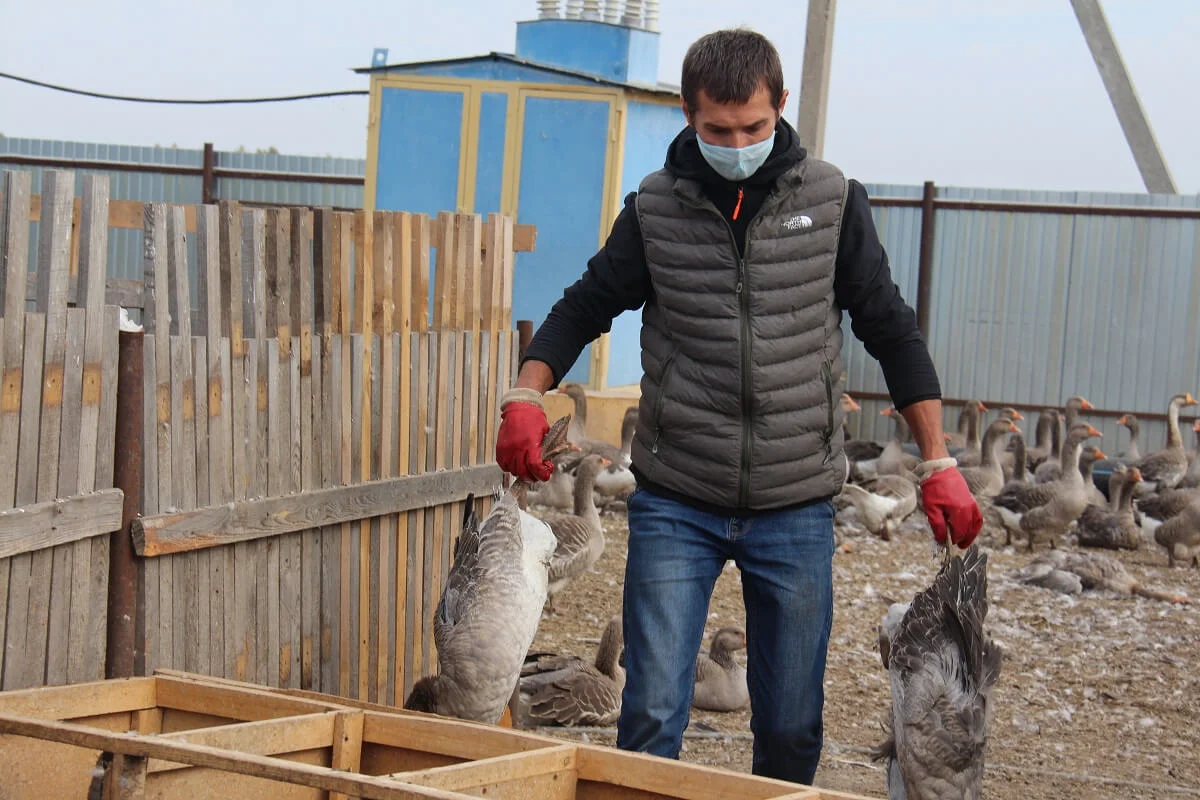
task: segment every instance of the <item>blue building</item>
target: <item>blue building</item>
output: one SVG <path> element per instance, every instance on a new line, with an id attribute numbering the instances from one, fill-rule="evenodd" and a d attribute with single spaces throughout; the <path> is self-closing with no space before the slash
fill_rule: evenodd
<path id="1" fill-rule="evenodd" d="M 625 197 L 645 174 L 662 166 L 668 144 L 685 124 L 677 87 L 657 82 L 659 34 L 654 28 L 657 4 L 626 0 L 569 0 L 561 14 L 557 0 L 540 0 L 538 18 L 516 23 L 516 51 L 418 63 L 380 64 L 356 70 L 371 75 L 365 208 L 435 214 L 443 210 L 483 214 L 500 212 L 537 228 L 536 251 L 516 255 L 514 284 L 514 319 L 530 319 L 538 327 L 564 288 L 577 278 L 606 237 Z M 612 331 L 587 349 L 566 378 L 598 388 L 636 383 L 641 377 L 638 348 L 639 315 L 627 313 L 614 322 Z"/>

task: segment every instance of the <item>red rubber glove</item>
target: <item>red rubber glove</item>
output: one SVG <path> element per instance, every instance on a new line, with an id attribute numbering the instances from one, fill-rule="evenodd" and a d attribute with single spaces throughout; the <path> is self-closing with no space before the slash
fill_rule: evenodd
<path id="1" fill-rule="evenodd" d="M 982 528 L 983 521 L 979 507 L 957 467 L 951 466 L 934 472 L 921 482 L 922 503 L 936 540 L 941 545 L 945 545 L 948 531 L 951 542 L 964 549 L 970 546 Z"/>
<path id="2" fill-rule="evenodd" d="M 543 482 L 551 477 L 554 467 L 552 462 L 541 458 L 543 440 L 550 428 L 537 391 L 529 389 L 514 389 L 507 393 L 501 402 L 502 419 L 497 436 L 496 453 L 498 465 L 505 471 L 526 482 Z M 529 400 L 519 399 L 527 395 Z"/>

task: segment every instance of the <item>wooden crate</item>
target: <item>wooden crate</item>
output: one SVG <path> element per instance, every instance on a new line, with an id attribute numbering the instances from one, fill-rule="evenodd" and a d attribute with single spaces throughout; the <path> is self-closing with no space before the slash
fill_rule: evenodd
<path id="1" fill-rule="evenodd" d="M 165 671 L 152 676 L 0 693 L 0 798 L 86 797 L 93 783 L 109 798 L 346 798 L 350 797 L 455 800 L 467 797 L 544 799 L 697 800 L 715 797 L 754 800 L 813 800 L 854 796 L 597 746 L 574 743 L 514 730 L 459 721 L 294 689 L 271 689 L 229 680 Z"/>

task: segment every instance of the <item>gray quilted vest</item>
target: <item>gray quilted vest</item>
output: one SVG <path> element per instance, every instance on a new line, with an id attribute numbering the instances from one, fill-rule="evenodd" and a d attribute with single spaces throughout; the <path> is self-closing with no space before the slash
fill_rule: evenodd
<path id="1" fill-rule="evenodd" d="M 729 225 L 694 180 L 677 179 L 664 169 L 648 175 L 641 183 L 636 204 L 654 296 L 643 308 L 641 337 L 643 374 L 638 424 L 631 458 L 646 480 L 710 504 L 732 509 L 768 510 L 836 495 L 847 474 L 840 433 L 841 311 L 834 302 L 833 281 L 847 182 L 841 171 L 827 162 L 806 158 L 778 180 L 747 229 L 744 260 L 740 258 Z"/>

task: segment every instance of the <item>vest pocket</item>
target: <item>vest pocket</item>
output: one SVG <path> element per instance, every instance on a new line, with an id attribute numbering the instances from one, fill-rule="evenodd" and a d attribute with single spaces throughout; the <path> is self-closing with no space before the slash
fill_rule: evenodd
<path id="1" fill-rule="evenodd" d="M 828 362 L 822 362 L 822 377 L 824 382 L 827 419 L 827 423 L 822 435 L 824 451 L 825 451 L 824 460 L 825 464 L 829 464 L 832 459 L 832 440 L 835 423 L 833 401 L 832 374 L 831 368 Z"/>
<path id="2" fill-rule="evenodd" d="M 652 421 L 654 432 L 654 438 L 650 447 L 651 453 L 656 455 L 658 451 L 658 441 L 662 429 L 661 418 L 667 392 L 668 382 L 675 364 L 676 351 L 672 350 L 664 363 L 660 379 L 658 394 L 655 401 Z"/>

